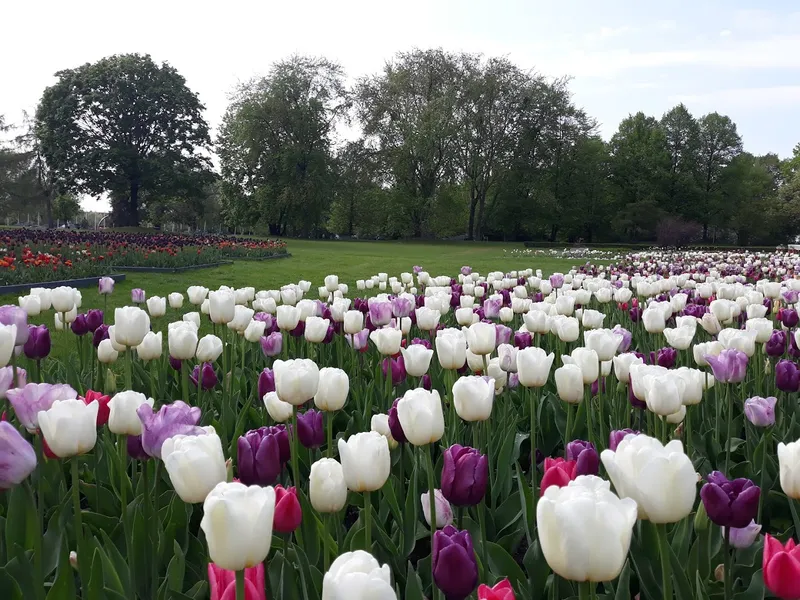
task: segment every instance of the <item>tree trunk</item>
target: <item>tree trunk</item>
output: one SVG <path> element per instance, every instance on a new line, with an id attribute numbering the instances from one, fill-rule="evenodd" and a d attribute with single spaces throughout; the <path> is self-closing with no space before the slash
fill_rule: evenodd
<path id="1" fill-rule="evenodd" d="M 48 189 L 45 194 L 46 202 L 46 211 L 47 227 L 52 229 L 53 225 L 52 200 L 52 190 Z"/>
<path id="2" fill-rule="evenodd" d="M 485 202 L 486 196 L 484 192 L 478 192 L 478 212 L 477 221 L 475 225 L 475 238 L 478 242 L 483 240 L 483 234 L 485 215 L 484 217 Z"/>
<path id="3" fill-rule="evenodd" d="M 466 239 L 471 240 L 475 239 L 474 233 L 475 225 L 475 214 L 477 199 L 474 194 L 474 190 L 471 190 L 470 199 L 469 224 L 468 225 L 467 235 Z"/>
<path id="4" fill-rule="evenodd" d="M 131 183 L 128 220 L 128 226 L 135 227 L 139 226 L 138 209 L 139 184 L 136 182 Z"/>

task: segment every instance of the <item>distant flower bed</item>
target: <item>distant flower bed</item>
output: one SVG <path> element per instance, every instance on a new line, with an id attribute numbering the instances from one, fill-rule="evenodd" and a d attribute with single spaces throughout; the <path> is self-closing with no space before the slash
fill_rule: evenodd
<path id="1" fill-rule="evenodd" d="M 286 242 L 271 240 L 259 240 L 213 235 L 187 235 L 51 230 L 13 229 L 0 233 L 0 285 L 22 284 L 96 276 L 109 273 L 114 266 L 160 267 L 181 267 L 212 263 L 233 258 L 262 258 L 286 253 Z"/>

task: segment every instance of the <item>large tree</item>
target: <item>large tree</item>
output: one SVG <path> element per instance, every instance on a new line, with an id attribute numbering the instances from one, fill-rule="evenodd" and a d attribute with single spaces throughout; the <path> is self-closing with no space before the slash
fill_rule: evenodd
<path id="1" fill-rule="evenodd" d="M 289 227 L 293 233 L 312 235 L 319 234 L 332 197 L 333 165 L 332 145 L 336 125 L 345 116 L 348 104 L 343 71 L 338 64 L 323 58 L 293 56 L 275 64 L 267 76 L 253 80 L 239 87 L 224 116 L 217 147 L 220 158 L 222 175 L 229 187 L 225 202 L 230 224 L 251 212 L 250 208 L 230 204 L 241 201 L 261 210 L 252 217 L 267 223 L 272 234 L 284 235 Z"/>
<path id="2" fill-rule="evenodd" d="M 210 143 L 207 123 L 202 116 L 203 106 L 176 69 L 167 63 L 156 64 L 149 55 L 127 54 L 107 57 L 97 62 L 56 73 L 57 83 L 45 90 L 36 113 L 36 133 L 48 166 L 65 191 L 111 196 L 116 225 L 134 226 L 139 224 L 140 198 L 147 197 L 170 196 L 174 186 L 184 186 L 173 174 L 204 171 L 209 162 L 204 151 Z"/>
<path id="3" fill-rule="evenodd" d="M 665 208 L 674 213 L 684 215 L 691 213 L 693 203 L 697 201 L 699 193 L 697 174 L 699 166 L 700 134 L 700 127 L 697 121 L 683 104 L 679 104 L 663 115 L 660 122 L 669 155 L 669 171 L 667 177 L 666 189 Z"/>

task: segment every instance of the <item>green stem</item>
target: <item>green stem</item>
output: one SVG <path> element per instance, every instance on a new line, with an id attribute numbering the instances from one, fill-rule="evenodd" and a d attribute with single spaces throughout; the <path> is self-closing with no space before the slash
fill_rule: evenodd
<path id="1" fill-rule="evenodd" d="M 42 543 L 43 527 L 42 523 L 43 517 L 43 499 L 35 494 L 29 480 L 26 479 L 23 483 L 25 488 L 29 494 L 30 500 L 36 507 L 37 513 L 37 518 L 34 533 L 34 549 L 33 553 L 34 567 L 34 587 L 37 600 L 44 600 L 45 596 L 44 591 L 44 576 L 42 564 Z"/>
<path id="2" fill-rule="evenodd" d="M 727 428 L 726 450 L 725 469 L 725 474 L 730 477 L 730 459 L 731 449 L 732 427 L 732 413 L 733 411 L 732 396 L 730 391 L 731 385 L 727 383 L 726 388 L 726 392 Z"/>
<path id="3" fill-rule="evenodd" d="M 591 582 L 585 581 L 587 582 L 582 582 L 578 583 L 579 593 L 579 600 L 590 600 L 591 592 L 591 586 L 592 586 Z"/>
<path id="4" fill-rule="evenodd" d="M 189 380 L 188 361 L 182 359 L 181 364 L 182 395 L 183 401 L 187 404 L 189 404 Z M 201 375 L 198 378 L 198 385 L 200 385 Z"/>
<path id="5" fill-rule="evenodd" d="M 427 463 L 430 519 L 430 541 L 431 553 L 433 553 L 435 534 L 437 527 L 435 496 L 435 477 L 433 461 L 431 455 L 433 451 L 433 447 L 421 446 L 420 451 L 425 457 Z M 431 566 L 432 588 L 432 597 L 435 597 L 436 586 L 435 582 L 432 562 Z"/>
<path id="6" fill-rule="evenodd" d="M 299 451 L 297 431 L 298 431 L 298 407 L 293 405 L 291 445 L 291 457 L 293 481 L 295 487 L 299 490 L 301 489 L 301 484 L 299 462 Z M 298 545 L 303 546 L 301 529 L 297 528 L 296 534 Z"/>
<path id="7" fill-rule="evenodd" d="M 235 571 L 236 598 L 236 600 L 246 600 L 245 595 L 245 569 Z"/>
<path id="8" fill-rule="evenodd" d="M 724 584 L 725 600 L 732 600 L 732 587 L 733 579 L 731 575 L 732 565 L 732 554 L 730 544 L 730 527 L 723 528 L 725 532 L 724 539 Z"/>
<path id="9" fill-rule="evenodd" d="M 566 414 L 567 412 L 565 435 L 564 446 L 570 442 L 572 438 L 573 405 L 568 403 L 566 405 Z"/>
<path id="10" fill-rule="evenodd" d="M 330 526 L 330 514 L 326 513 L 322 515 L 324 536 L 323 542 L 324 548 L 324 573 L 328 572 L 330 566 L 330 562 L 332 551 L 328 541 Z"/>
<path id="11" fill-rule="evenodd" d="M 132 356 L 133 348 L 130 347 L 125 350 L 125 380 L 126 390 L 132 390 Z"/>
<path id="12" fill-rule="evenodd" d="M 365 551 L 372 553 L 372 516 L 371 493 L 370 491 L 364 491 L 364 512 L 365 534 Z"/>
<path id="13" fill-rule="evenodd" d="M 662 591 L 664 600 L 673 600 L 673 593 L 671 572 L 670 559 L 669 555 L 670 551 L 669 544 L 667 538 L 666 524 L 655 524 L 658 539 L 660 555 L 662 576 Z"/>
<path id="14" fill-rule="evenodd" d="M 492 585 L 489 581 L 490 570 L 488 560 L 488 554 L 485 511 L 486 507 L 486 500 L 484 497 L 477 506 L 479 525 L 481 537 L 481 556 L 484 572 L 484 581 L 487 581 L 487 585 Z"/>
<path id="15" fill-rule="evenodd" d="M 536 456 L 536 434 L 537 400 L 538 389 L 529 392 L 531 395 L 530 408 L 531 412 L 530 421 L 531 465 L 531 476 L 532 496 L 535 503 L 537 496 L 537 479 Z"/>
<path id="16" fill-rule="evenodd" d="M 392 395 L 393 397 L 393 369 L 392 358 L 391 356 L 387 356 L 386 390 L 386 394 L 385 401 L 389 404 L 384 407 L 385 408 L 388 413 L 388 408 L 392 406 L 393 400 Z"/>
<path id="17" fill-rule="evenodd" d="M 90 559 L 87 552 L 84 552 L 82 521 L 82 512 L 80 502 L 80 494 L 79 485 L 80 483 L 78 457 L 72 457 L 71 464 L 72 493 L 74 526 L 76 539 L 76 551 L 78 556 L 79 574 L 81 582 L 82 598 L 88 598 L 87 582 L 85 575 L 85 566 L 89 565 Z"/>
<path id="18" fill-rule="evenodd" d="M 756 522 L 761 524 L 761 521 L 764 497 L 766 493 L 764 486 L 765 485 L 767 456 L 767 450 L 770 445 L 772 429 L 767 427 L 764 437 L 764 445 L 762 455 L 760 478 L 759 484 L 762 491 L 759 497 L 759 502 Z"/>

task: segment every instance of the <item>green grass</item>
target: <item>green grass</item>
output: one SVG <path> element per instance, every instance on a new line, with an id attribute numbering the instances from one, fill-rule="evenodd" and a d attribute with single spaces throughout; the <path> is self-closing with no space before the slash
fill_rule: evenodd
<path id="1" fill-rule="evenodd" d="M 288 240 L 288 250 L 293 255 L 289 258 L 261 261 L 236 261 L 233 265 L 211 269 L 203 269 L 176 274 L 156 274 L 130 273 L 123 283 L 117 285 L 114 292 L 108 299 L 107 323 L 113 323 L 113 308 L 130 304 L 130 291 L 134 288 L 144 288 L 148 298 L 155 295 L 165 297 L 172 292 L 186 293 L 188 285 L 201 285 L 214 289 L 224 284 L 235 288 L 252 286 L 259 290 L 274 289 L 303 279 L 313 282 L 308 297 L 317 299 L 316 287 L 321 286 L 326 275 L 335 274 L 350 287 L 349 297 L 358 295 L 355 282 L 381 272 L 400 277 L 400 272 L 410 272 L 416 264 L 433 275 L 457 275 L 461 266 L 468 265 L 480 273 L 540 268 L 545 274 L 569 269 L 579 260 L 530 257 L 515 259 L 504 257 L 504 250 L 522 248 L 522 244 L 476 243 L 369 242 Z M 93 287 L 82 289 L 83 299 L 80 313 L 92 308 L 103 308 L 103 299 Z M 53 337 L 55 357 L 71 350 L 73 344 L 54 332 Z M 167 316 L 159 319 L 154 328 L 166 329 L 166 323 L 179 318 L 175 311 L 168 308 Z M 40 317 L 32 318 L 31 322 L 53 326 L 53 312 L 49 311 Z M 6 295 L 0 298 L 1 304 L 17 304 L 17 296 Z M 186 297 L 181 314 L 193 310 Z"/>

